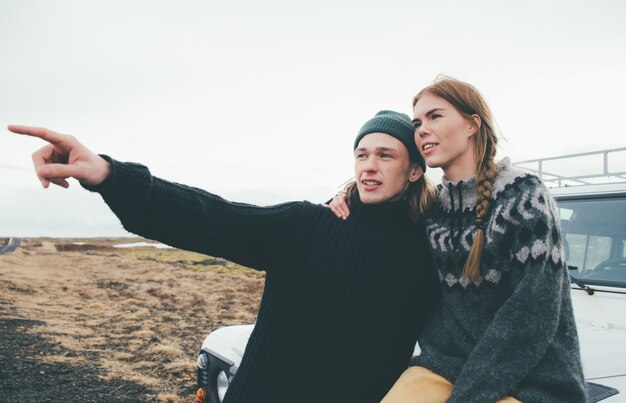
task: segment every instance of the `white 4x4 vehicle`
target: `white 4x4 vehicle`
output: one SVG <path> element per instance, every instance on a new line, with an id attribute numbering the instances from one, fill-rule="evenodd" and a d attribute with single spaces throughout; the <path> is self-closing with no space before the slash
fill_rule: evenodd
<path id="1" fill-rule="evenodd" d="M 626 403 L 626 171 L 609 172 L 609 157 L 621 156 L 622 160 L 626 160 L 626 148 L 621 148 L 590 153 L 578 154 L 521 162 L 516 165 L 536 171 L 551 189 L 559 208 L 565 251 L 572 281 L 572 298 L 580 341 L 583 366 L 588 388 L 589 402 L 615 403 Z M 206 403 L 220 403 L 241 361 L 253 325 L 223 327 L 213 332 L 204 340 L 198 359 L 198 388 L 206 391 Z M 599 173 L 574 176 L 566 176 L 546 172 L 545 166 L 562 167 L 583 158 L 601 159 L 603 167 Z"/>

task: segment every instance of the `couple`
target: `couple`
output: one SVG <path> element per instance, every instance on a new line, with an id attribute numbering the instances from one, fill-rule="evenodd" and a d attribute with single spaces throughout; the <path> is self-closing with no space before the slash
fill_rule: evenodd
<path id="1" fill-rule="evenodd" d="M 490 110 L 474 86 L 446 77 L 421 90 L 413 99 L 414 118 L 384 110 L 363 125 L 354 142 L 355 181 L 346 187 L 346 196 L 336 196 L 330 209 L 304 201 L 264 207 L 229 202 L 211 193 L 154 178 L 146 167 L 97 155 L 70 136 L 25 126 L 9 126 L 10 131 L 39 137 L 50 143 L 32 156 L 43 187 L 53 183 L 67 188 L 67 177 L 77 178 L 86 189 L 99 192 L 127 230 L 180 248 L 222 257 L 266 272 L 266 284 L 255 327 L 238 372 L 226 395 L 225 402 L 438 402 L 582 402 L 586 400 L 575 325 L 570 300 L 568 274 L 561 253 L 561 239 L 553 201 L 538 177 L 513 169 L 506 160 L 494 163 L 497 142 Z M 423 175 L 427 165 L 444 169 L 443 184 L 436 193 Z M 411 360 L 414 344 L 419 339 L 421 354 Z"/>

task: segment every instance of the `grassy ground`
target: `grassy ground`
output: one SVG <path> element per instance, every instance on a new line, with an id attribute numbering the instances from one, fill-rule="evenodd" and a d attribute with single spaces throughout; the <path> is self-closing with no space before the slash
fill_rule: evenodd
<path id="1" fill-rule="evenodd" d="M 254 322 L 263 287 L 263 274 L 223 260 L 175 249 L 134 248 L 126 249 L 112 248 L 114 244 L 139 241 L 136 239 L 41 239 L 25 239 L 15 252 L 0 256 L 0 319 L 36 321 L 24 331 L 31 336 L 37 336 L 59 348 L 37 358 L 43 363 L 94 369 L 102 382 L 132 382 L 147 388 L 142 400 L 175 402 L 192 400 L 195 389 L 195 360 L 202 341 L 209 332 L 222 326 Z"/>

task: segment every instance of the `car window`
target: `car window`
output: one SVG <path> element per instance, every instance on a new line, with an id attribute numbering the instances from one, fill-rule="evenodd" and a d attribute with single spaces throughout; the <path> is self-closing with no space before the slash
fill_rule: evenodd
<path id="1" fill-rule="evenodd" d="M 592 269 L 605 260 L 610 259 L 611 247 L 611 238 L 606 236 L 601 236 L 584 234 L 566 233 L 565 236 L 569 249 L 569 254 L 567 258 L 567 263 L 582 269 Z"/>
<path id="2" fill-rule="evenodd" d="M 563 233 L 564 249 L 567 262 L 571 269 L 570 273 L 574 276 L 582 279 L 591 284 L 612 285 L 626 288 L 626 198 L 598 198 L 558 200 L 560 221 Z"/>

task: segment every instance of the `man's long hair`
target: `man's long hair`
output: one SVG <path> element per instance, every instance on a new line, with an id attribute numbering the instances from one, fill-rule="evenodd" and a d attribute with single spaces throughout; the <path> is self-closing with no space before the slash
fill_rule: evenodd
<path id="1" fill-rule="evenodd" d="M 426 214 L 437 194 L 437 188 L 424 174 L 417 182 L 411 182 L 402 197 L 408 200 L 409 206 L 409 213 L 412 220 L 418 222 L 425 220 Z M 347 202 L 349 206 L 353 195 L 357 189 L 357 184 L 356 179 L 351 180 L 345 185 L 344 190 L 348 197 Z"/>

